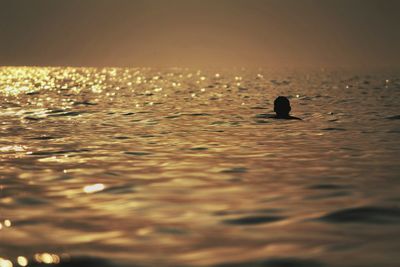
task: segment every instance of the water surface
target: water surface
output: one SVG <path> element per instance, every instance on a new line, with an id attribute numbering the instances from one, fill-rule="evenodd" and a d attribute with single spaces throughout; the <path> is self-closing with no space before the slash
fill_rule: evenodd
<path id="1" fill-rule="evenodd" d="M 235 70 L 225 71 L 201 71 L 185 69 L 169 69 L 13 68 L 3 67 L 0 73 L 0 266 L 38 266 L 56 264 L 63 266 L 322 266 L 352 267 L 400 266 L 400 196 L 399 167 L 400 121 L 400 76 L 395 73 L 303 72 L 279 72 Z M 264 114 L 271 114 L 273 100 L 278 94 L 290 97 L 294 116 L 302 117 L 303 121 L 270 120 Z"/>

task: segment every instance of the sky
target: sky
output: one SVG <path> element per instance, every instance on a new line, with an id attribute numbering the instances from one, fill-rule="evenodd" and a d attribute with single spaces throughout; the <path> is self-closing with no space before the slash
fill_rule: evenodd
<path id="1" fill-rule="evenodd" d="M 355 67 L 400 67 L 400 1 L 396 0 L 0 0 L 0 66 L 16 65 L 53 66 L 109 66 L 132 67 L 190 67 L 194 66 L 223 67 L 251 66 L 256 67 L 338 67 L 348 68 Z"/>

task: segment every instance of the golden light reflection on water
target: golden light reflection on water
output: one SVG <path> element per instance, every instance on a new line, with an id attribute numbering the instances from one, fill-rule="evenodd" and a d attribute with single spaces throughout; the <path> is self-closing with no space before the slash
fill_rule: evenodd
<path id="1" fill-rule="evenodd" d="M 60 258 L 59 256 L 55 254 L 45 253 L 38 253 L 34 255 L 35 260 L 40 263 L 51 264 L 56 264 L 60 263 Z"/>
<path id="2" fill-rule="evenodd" d="M 18 256 L 17 259 L 18 264 L 21 266 L 27 266 L 29 262 L 27 258 L 23 256 Z"/>
<path id="3" fill-rule="evenodd" d="M 4 259 L 0 257 L 0 267 L 13 267 L 13 265 L 11 261 L 6 259 Z"/>
<path id="4" fill-rule="evenodd" d="M 2 227 L 11 227 L 12 225 L 11 220 L 7 219 L 2 222 L 0 222 L 0 230 L 4 228 Z M 0 189 L 2 189 L 1 187 Z"/>
<path id="5" fill-rule="evenodd" d="M 373 209 L 357 211 L 351 216 L 390 217 L 386 228 L 377 229 L 366 223 L 356 229 L 349 230 L 335 213 L 352 207 L 385 206 L 396 207 L 399 186 L 394 182 L 397 177 L 398 140 L 396 132 L 400 82 L 396 77 L 369 78 L 328 75 L 273 74 L 263 71 L 195 71 L 187 69 L 156 70 L 150 69 L 37 68 L 0 68 L 1 121 L 0 128 L 0 192 L 1 267 L 22 266 L 34 263 L 55 264 L 63 261 L 62 252 L 108 259 L 113 262 L 143 263 L 156 265 L 161 261 L 170 266 L 194 266 L 247 261 L 276 257 L 299 260 L 289 264 L 304 266 L 303 258 L 313 259 L 312 266 L 327 262 L 334 266 L 346 266 L 336 262 L 349 250 L 333 250 L 345 243 L 369 259 L 357 259 L 360 266 L 374 257 L 398 258 L 388 247 L 397 247 L 398 241 L 391 239 L 361 247 L 356 244 L 371 244 L 371 233 L 378 230 L 381 236 L 391 237 L 396 235 L 397 210 Z M 266 115 L 273 112 L 272 102 L 277 95 L 289 95 L 294 115 L 304 118 L 303 122 L 269 120 Z M 387 83 L 385 90 L 375 89 Z M 366 105 L 374 112 L 367 112 Z"/>
<path id="6" fill-rule="evenodd" d="M 96 184 L 85 186 L 83 189 L 84 192 L 89 194 L 92 193 L 98 192 L 104 190 L 106 185 L 98 183 L 100 184 Z"/>
<path id="7" fill-rule="evenodd" d="M 33 262 L 47 264 L 59 264 L 61 261 L 61 256 L 55 254 L 44 252 L 46 253 L 35 253 L 31 258 L 31 263 Z M 0 267 L 7 267 L 20 266 L 24 267 L 30 265 L 30 260 L 25 256 L 17 256 L 15 260 L 11 259 L 0 258 Z M 69 255 L 65 255 L 63 256 L 64 260 L 69 260 Z M 14 262 L 16 264 L 13 264 L 13 260 Z"/>
<path id="8" fill-rule="evenodd" d="M 4 221 L 4 226 L 7 227 L 11 227 L 11 221 L 7 219 L 5 220 Z"/>

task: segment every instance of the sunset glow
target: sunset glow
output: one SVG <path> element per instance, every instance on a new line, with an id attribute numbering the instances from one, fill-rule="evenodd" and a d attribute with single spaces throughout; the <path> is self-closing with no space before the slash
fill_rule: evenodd
<path id="1" fill-rule="evenodd" d="M 153 267 L 248 267 L 257 266 L 280 267 L 399 267 L 400 193 L 400 52 L 400 1 L 393 0 L 36 0 L 0 1 L 0 267 Z"/>

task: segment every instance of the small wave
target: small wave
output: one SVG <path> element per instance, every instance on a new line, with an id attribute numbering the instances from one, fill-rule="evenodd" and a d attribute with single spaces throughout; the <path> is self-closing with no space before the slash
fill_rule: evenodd
<path id="1" fill-rule="evenodd" d="M 261 224 L 270 223 L 278 221 L 285 219 L 285 217 L 279 216 L 251 216 L 247 217 L 243 217 L 235 219 L 229 219 L 222 221 L 226 224 L 237 225 L 250 225 Z"/>
<path id="2" fill-rule="evenodd" d="M 183 114 L 181 115 L 194 116 L 211 116 L 211 114 L 205 113 L 189 113 L 187 114 Z"/>
<path id="3" fill-rule="evenodd" d="M 154 138 L 159 136 L 156 135 L 148 134 L 144 134 L 139 136 L 142 138 Z"/>
<path id="4" fill-rule="evenodd" d="M 268 108 L 260 106 L 253 106 L 255 107 L 250 107 L 250 109 L 260 110 L 261 109 L 268 109 Z"/>
<path id="5" fill-rule="evenodd" d="M 32 140 L 48 140 L 57 139 L 57 137 L 51 136 L 37 136 L 39 137 L 35 137 L 29 138 Z"/>
<path id="6" fill-rule="evenodd" d="M 219 125 L 226 124 L 226 122 L 224 121 L 213 121 L 215 122 L 211 122 L 210 125 Z"/>
<path id="7" fill-rule="evenodd" d="M 41 205 L 45 205 L 50 203 L 45 199 L 37 197 L 20 197 L 15 199 L 18 204 L 32 206 Z"/>
<path id="8" fill-rule="evenodd" d="M 249 212 L 266 214 L 277 213 L 282 211 L 281 209 L 275 208 L 268 208 L 266 209 L 260 209 L 251 211 L 247 210 L 223 210 L 217 211 L 213 213 L 215 216 L 219 216 L 236 215 L 249 214 Z"/>
<path id="9" fill-rule="evenodd" d="M 55 113 L 48 116 L 51 117 L 56 117 L 71 116 L 78 116 L 84 113 L 85 112 L 80 111 L 82 112 L 72 111 L 68 111 L 70 112 Z"/>
<path id="10" fill-rule="evenodd" d="M 166 116 L 163 118 L 172 119 L 178 118 L 181 116 L 179 115 L 168 115 L 170 116 Z"/>
<path id="11" fill-rule="evenodd" d="M 26 120 L 33 121 L 37 121 L 42 120 L 45 118 L 41 117 L 27 116 L 23 118 Z"/>
<path id="12" fill-rule="evenodd" d="M 255 118 L 263 118 L 265 119 L 272 118 L 276 115 L 272 114 L 268 114 L 263 113 L 255 115 Z"/>
<path id="13" fill-rule="evenodd" d="M 346 131 L 346 129 L 342 128 L 328 127 L 329 128 L 324 128 L 321 130 L 328 131 Z"/>
<path id="14" fill-rule="evenodd" d="M 192 147 L 194 148 L 190 148 L 189 150 L 196 151 L 204 151 L 209 149 L 206 147 Z"/>
<path id="15" fill-rule="evenodd" d="M 334 184 L 315 184 L 313 185 L 312 185 L 308 187 L 309 189 L 324 190 L 337 190 L 345 188 L 348 188 L 340 185 Z"/>
<path id="16" fill-rule="evenodd" d="M 393 120 L 400 120 L 400 115 L 396 115 L 394 116 L 386 117 L 386 119 Z"/>
<path id="17" fill-rule="evenodd" d="M 102 267 L 124 267 L 120 265 L 118 265 L 106 259 L 91 257 L 82 256 L 82 257 L 71 258 L 70 260 L 63 260 L 59 263 L 50 264 L 46 263 L 41 263 L 33 262 L 29 264 L 29 266 L 34 267 L 87 267 L 91 266 Z M 134 267 L 138 267 L 140 266 L 135 264 L 131 264 L 129 266 Z"/>
<path id="18" fill-rule="evenodd" d="M 75 150 L 69 150 L 51 151 L 40 151 L 32 152 L 31 155 L 38 155 L 42 156 L 55 155 L 64 154 L 73 153 L 88 152 L 92 150 L 86 149 L 77 149 Z"/>
<path id="19" fill-rule="evenodd" d="M 112 138 L 118 140 L 123 140 L 130 139 L 130 137 L 124 136 L 117 136 L 115 137 Z"/>
<path id="20" fill-rule="evenodd" d="M 40 91 L 33 91 L 25 93 L 25 95 L 36 95 L 40 94 Z"/>
<path id="21" fill-rule="evenodd" d="M 91 102 L 87 100 L 83 101 L 77 101 L 72 104 L 75 106 L 81 106 L 79 105 L 83 106 L 86 106 L 97 105 L 97 103 Z"/>
<path id="22" fill-rule="evenodd" d="M 258 124 L 267 124 L 272 122 L 269 120 L 256 120 L 255 122 Z"/>
<path id="23" fill-rule="evenodd" d="M 335 223 L 389 223 L 400 222 L 400 209 L 398 208 L 372 207 L 366 206 L 365 207 L 361 207 L 344 209 L 333 212 L 326 215 L 320 218 L 320 220 Z"/>
<path id="24" fill-rule="evenodd" d="M 125 184 L 123 185 L 121 185 L 109 187 L 102 191 L 104 193 L 117 194 L 133 193 L 135 191 L 133 187 L 133 185 Z"/>
<path id="25" fill-rule="evenodd" d="M 337 191 L 339 192 L 327 193 L 306 197 L 303 199 L 312 200 L 317 200 L 331 198 L 345 197 L 351 195 L 351 193 L 350 192 L 342 191 Z"/>
<path id="26" fill-rule="evenodd" d="M 138 156 L 142 156 L 149 155 L 152 153 L 146 152 L 139 152 L 141 151 L 136 152 L 132 151 L 134 152 L 124 152 L 124 154 Z"/>
<path id="27" fill-rule="evenodd" d="M 232 168 L 220 171 L 223 173 L 243 173 L 247 172 L 247 168 L 243 167 L 234 167 L 236 168 Z"/>
<path id="28" fill-rule="evenodd" d="M 213 266 L 215 267 L 322 267 L 326 266 L 326 265 L 320 262 L 313 260 L 309 259 L 289 258 L 277 258 L 275 259 L 262 260 L 256 261 L 252 261 L 236 263 L 224 263 Z"/>

